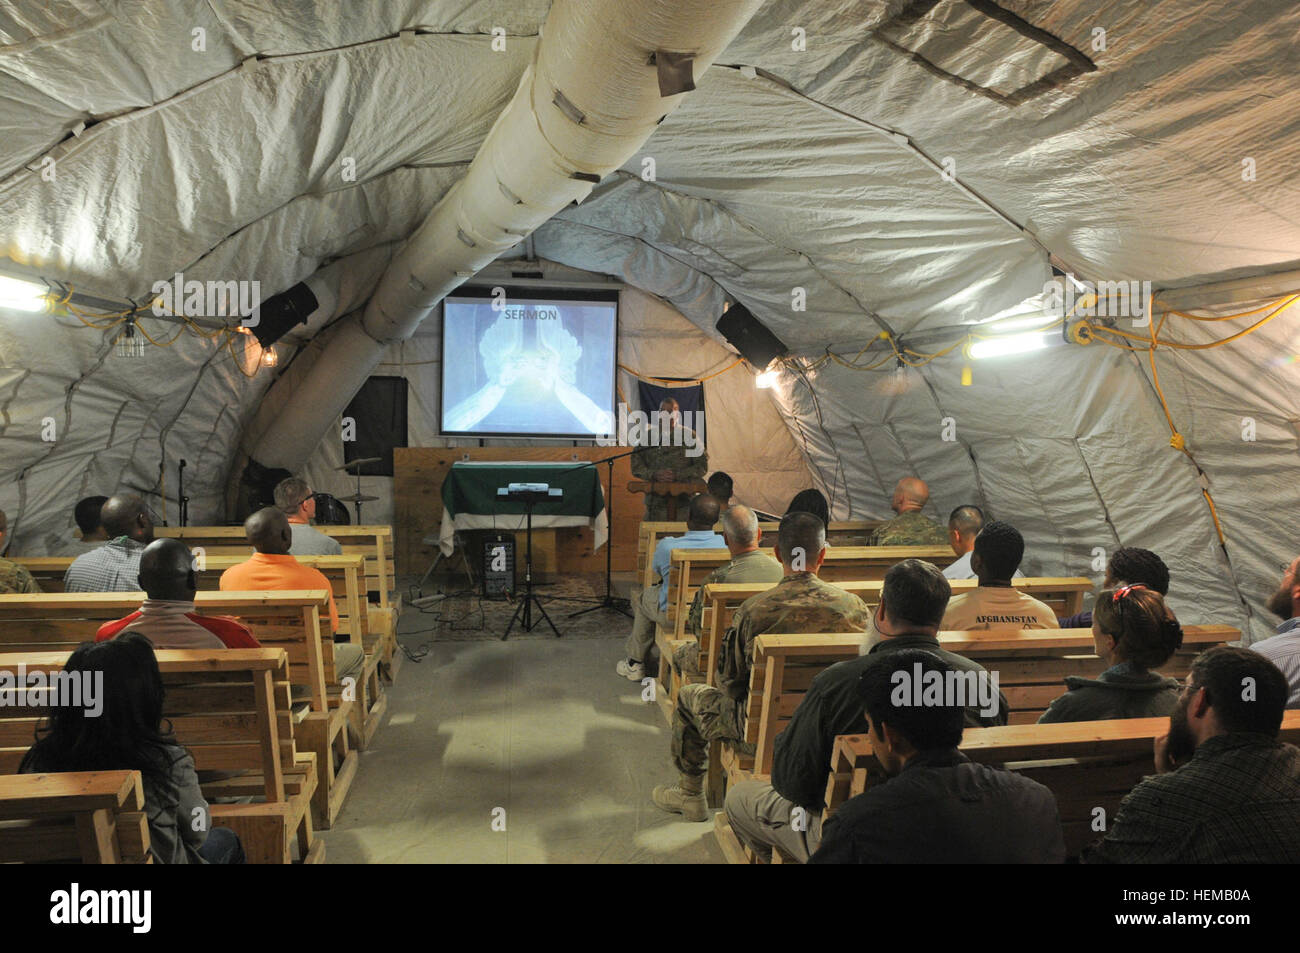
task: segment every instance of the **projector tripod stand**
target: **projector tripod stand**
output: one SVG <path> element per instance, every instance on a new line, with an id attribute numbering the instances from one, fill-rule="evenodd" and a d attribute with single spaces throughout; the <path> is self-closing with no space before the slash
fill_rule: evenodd
<path id="1" fill-rule="evenodd" d="M 551 627 L 557 638 L 561 635 L 534 592 L 532 586 L 531 551 L 532 512 L 536 503 L 556 499 L 560 491 L 556 490 L 548 492 L 510 492 L 505 488 L 499 488 L 498 496 L 521 501 L 525 507 L 526 521 L 525 574 L 523 600 L 518 604 L 501 641 L 507 640 L 517 620 L 525 632 L 530 632 L 541 624 L 542 618 Z M 533 615 L 534 603 L 540 619 L 535 619 Z"/>

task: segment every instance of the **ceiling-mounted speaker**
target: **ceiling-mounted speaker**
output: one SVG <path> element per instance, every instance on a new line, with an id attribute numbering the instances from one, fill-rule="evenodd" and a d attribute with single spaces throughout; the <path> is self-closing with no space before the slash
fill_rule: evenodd
<path id="1" fill-rule="evenodd" d="M 715 327 L 738 352 L 754 367 L 761 370 L 767 367 L 773 359 L 784 356 L 789 349 L 745 307 L 738 303 L 732 305 L 717 321 Z"/>
<path id="2" fill-rule="evenodd" d="M 304 282 L 300 282 L 292 287 L 262 302 L 259 309 L 257 323 L 249 327 L 263 348 L 268 348 L 296 326 L 307 323 L 309 317 L 319 307 L 319 301 L 310 287 Z"/>

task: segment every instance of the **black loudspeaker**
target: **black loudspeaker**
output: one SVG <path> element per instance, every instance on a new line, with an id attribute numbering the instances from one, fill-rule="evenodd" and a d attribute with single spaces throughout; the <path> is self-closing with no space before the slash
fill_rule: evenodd
<path id="1" fill-rule="evenodd" d="M 743 305 L 733 304 L 717 321 L 715 327 L 753 367 L 762 370 L 775 358 L 783 357 L 789 349 Z"/>
<path id="2" fill-rule="evenodd" d="M 319 305 L 318 299 L 307 284 L 301 282 L 285 291 L 273 296 L 260 304 L 257 324 L 251 327 L 252 332 L 263 348 L 267 348 L 299 324 L 304 324 Z"/>
<path id="3" fill-rule="evenodd" d="M 485 598 L 500 598 L 515 591 L 515 537 L 509 534 L 495 533 L 483 538 L 482 566 L 483 594 Z"/>
<path id="4" fill-rule="evenodd" d="M 238 493 L 236 518 L 241 521 L 254 512 L 265 507 L 274 506 L 274 488 L 281 481 L 292 475 L 289 470 L 278 468 L 268 468 L 250 459 L 240 478 Z"/>
<path id="5" fill-rule="evenodd" d="M 345 463 L 360 459 L 379 457 L 381 462 L 361 466 L 362 476 L 394 476 L 393 447 L 408 447 L 407 430 L 407 412 L 408 386 L 406 378 L 398 376 L 375 376 L 368 379 L 345 409 L 343 416 L 352 420 L 350 431 L 345 423 L 343 450 Z"/>

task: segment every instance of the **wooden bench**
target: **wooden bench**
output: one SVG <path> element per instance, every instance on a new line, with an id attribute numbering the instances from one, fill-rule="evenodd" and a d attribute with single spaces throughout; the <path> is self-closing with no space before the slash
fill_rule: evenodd
<path id="1" fill-rule="evenodd" d="M 711 583 L 704 587 L 699 656 L 703 673 L 701 677 L 683 678 L 671 669 L 670 657 L 679 645 L 692 639 L 692 633 L 683 632 L 680 639 L 668 642 L 668 653 L 661 652 L 660 685 L 672 701 L 680 684 L 701 680 L 710 685 L 714 684 L 718 655 L 722 638 L 731 622 L 737 608 L 747 599 L 771 588 L 776 583 Z M 1016 588 L 1046 603 L 1059 616 L 1073 615 L 1082 609 L 1083 597 L 1094 588 L 1090 580 L 1080 577 L 1043 577 L 1020 579 Z M 836 582 L 837 586 L 857 596 L 873 608 L 878 602 L 883 580 Z M 950 582 L 955 595 L 977 588 L 978 580 L 958 580 Z"/>
<path id="2" fill-rule="evenodd" d="M 101 864 L 152 863 L 141 776 L 139 771 L 121 770 L 0 776 L 0 863 L 68 863 Z"/>
<path id="3" fill-rule="evenodd" d="M 1107 827 L 1113 822 L 1123 798 L 1145 777 L 1154 773 L 1153 739 L 1168 732 L 1170 719 L 1166 717 L 965 729 L 960 749 L 974 761 L 1002 765 L 1049 787 L 1056 796 L 1068 857 L 1074 857 L 1105 834 L 1094 829 L 1095 810 L 1101 807 Z M 829 817 L 845 801 L 885 778 L 872 752 L 868 735 L 849 735 L 836 738 L 827 788 L 825 817 Z M 1287 711 L 1282 722 L 1281 740 L 1300 745 L 1300 711 Z"/>
<path id="4" fill-rule="evenodd" d="M 201 784 L 213 826 L 229 827 L 239 836 L 249 863 L 290 863 L 296 844 L 299 862 L 314 863 L 324 860 L 324 843 L 313 836 L 310 805 L 317 786 L 316 756 L 296 749 L 288 677 L 288 657 L 282 648 L 214 650 L 160 650 L 156 653 L 166 690 L 164 717 L 171 723 L 178 742 L 192 754 L 197 771 L 233 775 Z M 41 720 L 49 713 L 43 698 L 33 701 L 24 693 L 24 706 L 0 708 L 0 774 L 15 774 Z M 65 652 L 0 654 L 0 669 L 16 679 L 19 672 L 60 672 L 69 655 Z M 258 802 L 245 804 L 214 803 L 218 798 L 254 797 Z"/>
<path id="5" fill-rule="evenodd" d="M 363 563 L 358 554 L 339 556 L 308 556 L 296 557 L 301 564 L 318 569 L 330 582 L 339 619 L 339 633 L 347 635 L 350 641 L 361 646 L 365 655 L 362 672 L 358 677 L 358 706 L 353 715 L 358 726 L 357 745 L 364 750 L 378 727 L 387 704 L 380 675 L 384 652 L 389 651 L 382 636 L 371 629 L 373 614 L 362 595 Z M 63 577 L 72 561 L 72 557 L 22 557 L 14 560 L 27 568 L 46 593 L 62 593 Z M 196 573 L 196 581 L 201 593 L 218 591 L 221 574 L 231 566 L 247 560 L 248 555 L 212 555 L 204 551 Z"/>
<path id="6" fill-rule="evenodd" d="M 923 559 L 943 569 L 956 559 L 950 548 L 926 546 L 863 546 L 859 547 L 829 547 L 818 575 L 824 581 L 833 583 L 879 581 L 897 563 L 910 558 Z M 671 553 L 667 614 L 672 637 L 681 639 L 694 595 L 709 573 L 729 562 L 732 557 L 727 549 L 673 549 Z M 763 547 L 760 551 L 775 558 L 774 549 Z"/>
<path id="7" fill-rule="evenodd" d="M 381 719 L 387 699 L 370 697 L 367 683 L 359 678 L 353 694 L 339 685 L 335 665 L 335 644 L 321 621 L 327 598 L 323 590 L 264 592 L 198 592 L 195 607 L 201 614 L 237 616 L 264 647 L 285 649 L 289 664 L 288 681 L 305 694 L 309 708 L 296 727 L 299 747 L 316 755 L 319 781 L 313 802 L 316 826 L 330 828 L 345 799 L 358 767 L 358 756 L 349 740 L 348 723 L 361 748 L 367 740 L 367 722 Z M 99 625 L 124 617 L 139 608 L 144 593 L 55 593 L 38 595 L 0 594 L 0 653 L 70 651 L 83 641 L 92 640 Z"/>
<path id="8" fill-rule="evenodd" d="M 745 707 L 745 740 L 756 747 L 754 757 L 746 757 L 713 745 L 708 782 L 716 804 L 723 788 L 723 770 L 733 783 L 754 776 L 770 777 L 776 736 L 784 729 L 816 676 L 834 663 L 859 656 L 862 635 L 854 633 L 784 635 L 769 633 L 755 639 L 753 667 Z M 940 647 L 980 663 L 987 670 L 998 674 L 999 686 L 1010 708 L 1010 724 L 1034 723 L 1053 699 L 1067 691 L 1062 679 L 1069 675 L 1096 677 L 1104 668 L 1104 662 L 1095 655 L 1091 629 L 1046 629 L 1038 630 L 996 630 L 939 633 Z M 1240 631 L 1230 626 L 1185 626 L 1183 646 L 1160 671 L 1170 677 L 1185 677 L 1195 656 L 1208 647 L 1239 639 Z"/>
<path id="9" fill-rule="evenodd" d="M 639 524 L 637 548 L 637 575 L 643 587 L 655 584 L 657 580 L 653 576 L 653 554 L 660 540 L 666 537 L 683 536 L 688 531 L 686 522 L 644 521 Z M 831 521 L 827 533 L 828 542 L 836 546 L 850 546 L 867 545 L 872 532 L 885 522 L 880 520 Z M 778 522 L 760 522 L 759 527 L 764 537 L 774 543 L 779 527 Z M 713 529 L 720 535 L 722 531 L 720 522 Z"/>
<path id="10" fill-rule="evenodd" d="M 316 529 L 339 542 L 345 556 L 358 555 L 362 557 L 364 574 L 361 604 L 375 603 L 370 613 L 370 625 L 377 633 L 380 647 L 379 654 L 386 676 L 394 674 L 397 617 L 400 609 L 400 597 L 395 591 L 393 530 L 387 525 L 332 526 L 319 524 Z M 209 557 L 237 556 L 246 559 L 253 551 L 246 538 L 242 526 L 188 526 L 184 527 L 155 527 L 155 536 L 183 539 L 191 548 L 202 548 Z"/>
<path id="11" fill-rule="evenodd" d="M 671 664 L 672 643 L 683 639 L 690 606 L 696 592 L 710 573 L 731 561 L 731 553 L 725 549 L 675 549 L 671 551 L 666 614 L 669 626 L 656 625 L 655 642 L 659 655 L 660 686 L 673 684 Z M 825 581 L 834 583 L 882 580 L 888 569 L 898 562 L 910 558 L 926 559 L 943 568 L 956 559 L 949 547 L 888 547 L 864 546 L 860 547 L 829 547 L 818 575 Z M 660 691 L 657 696 L 667 716 L 671 719 L 671 704 L 676 694 Z M 764 547 L 759 550 L 775 559 L 774 548 Z"/>

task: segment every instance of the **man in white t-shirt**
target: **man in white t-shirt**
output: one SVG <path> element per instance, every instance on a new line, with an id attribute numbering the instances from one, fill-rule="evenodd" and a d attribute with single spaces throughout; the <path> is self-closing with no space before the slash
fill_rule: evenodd
<path id="1" fill-rule="evenodd" d="M 975 541 L 970 561 L 980 585 L 974 590 L 950 599 L 941 626 L 943 630 L 1030 629 L 1059 627 L 1054 611 L 1044 603 L 1014 588 L 1011 582 L 1024 554 L 1024 540 L 1020 533 L 1008 523 L 992 521 L 985 524 Z"/>
<path id="2" fill-rule="evenodd" d="M 984 516 L 982 510 L 977 506 L 969 504 L 957 507 L 951 512 L 948 522 L 948 543 L 959 558 L 941 571 L 948 580 L 963 580 L 977 578 L 971 562 L 975 541 L 984 524 Z M 1026 578 L 1018 568 L 1012 577 L 1017 579 Z"/>

